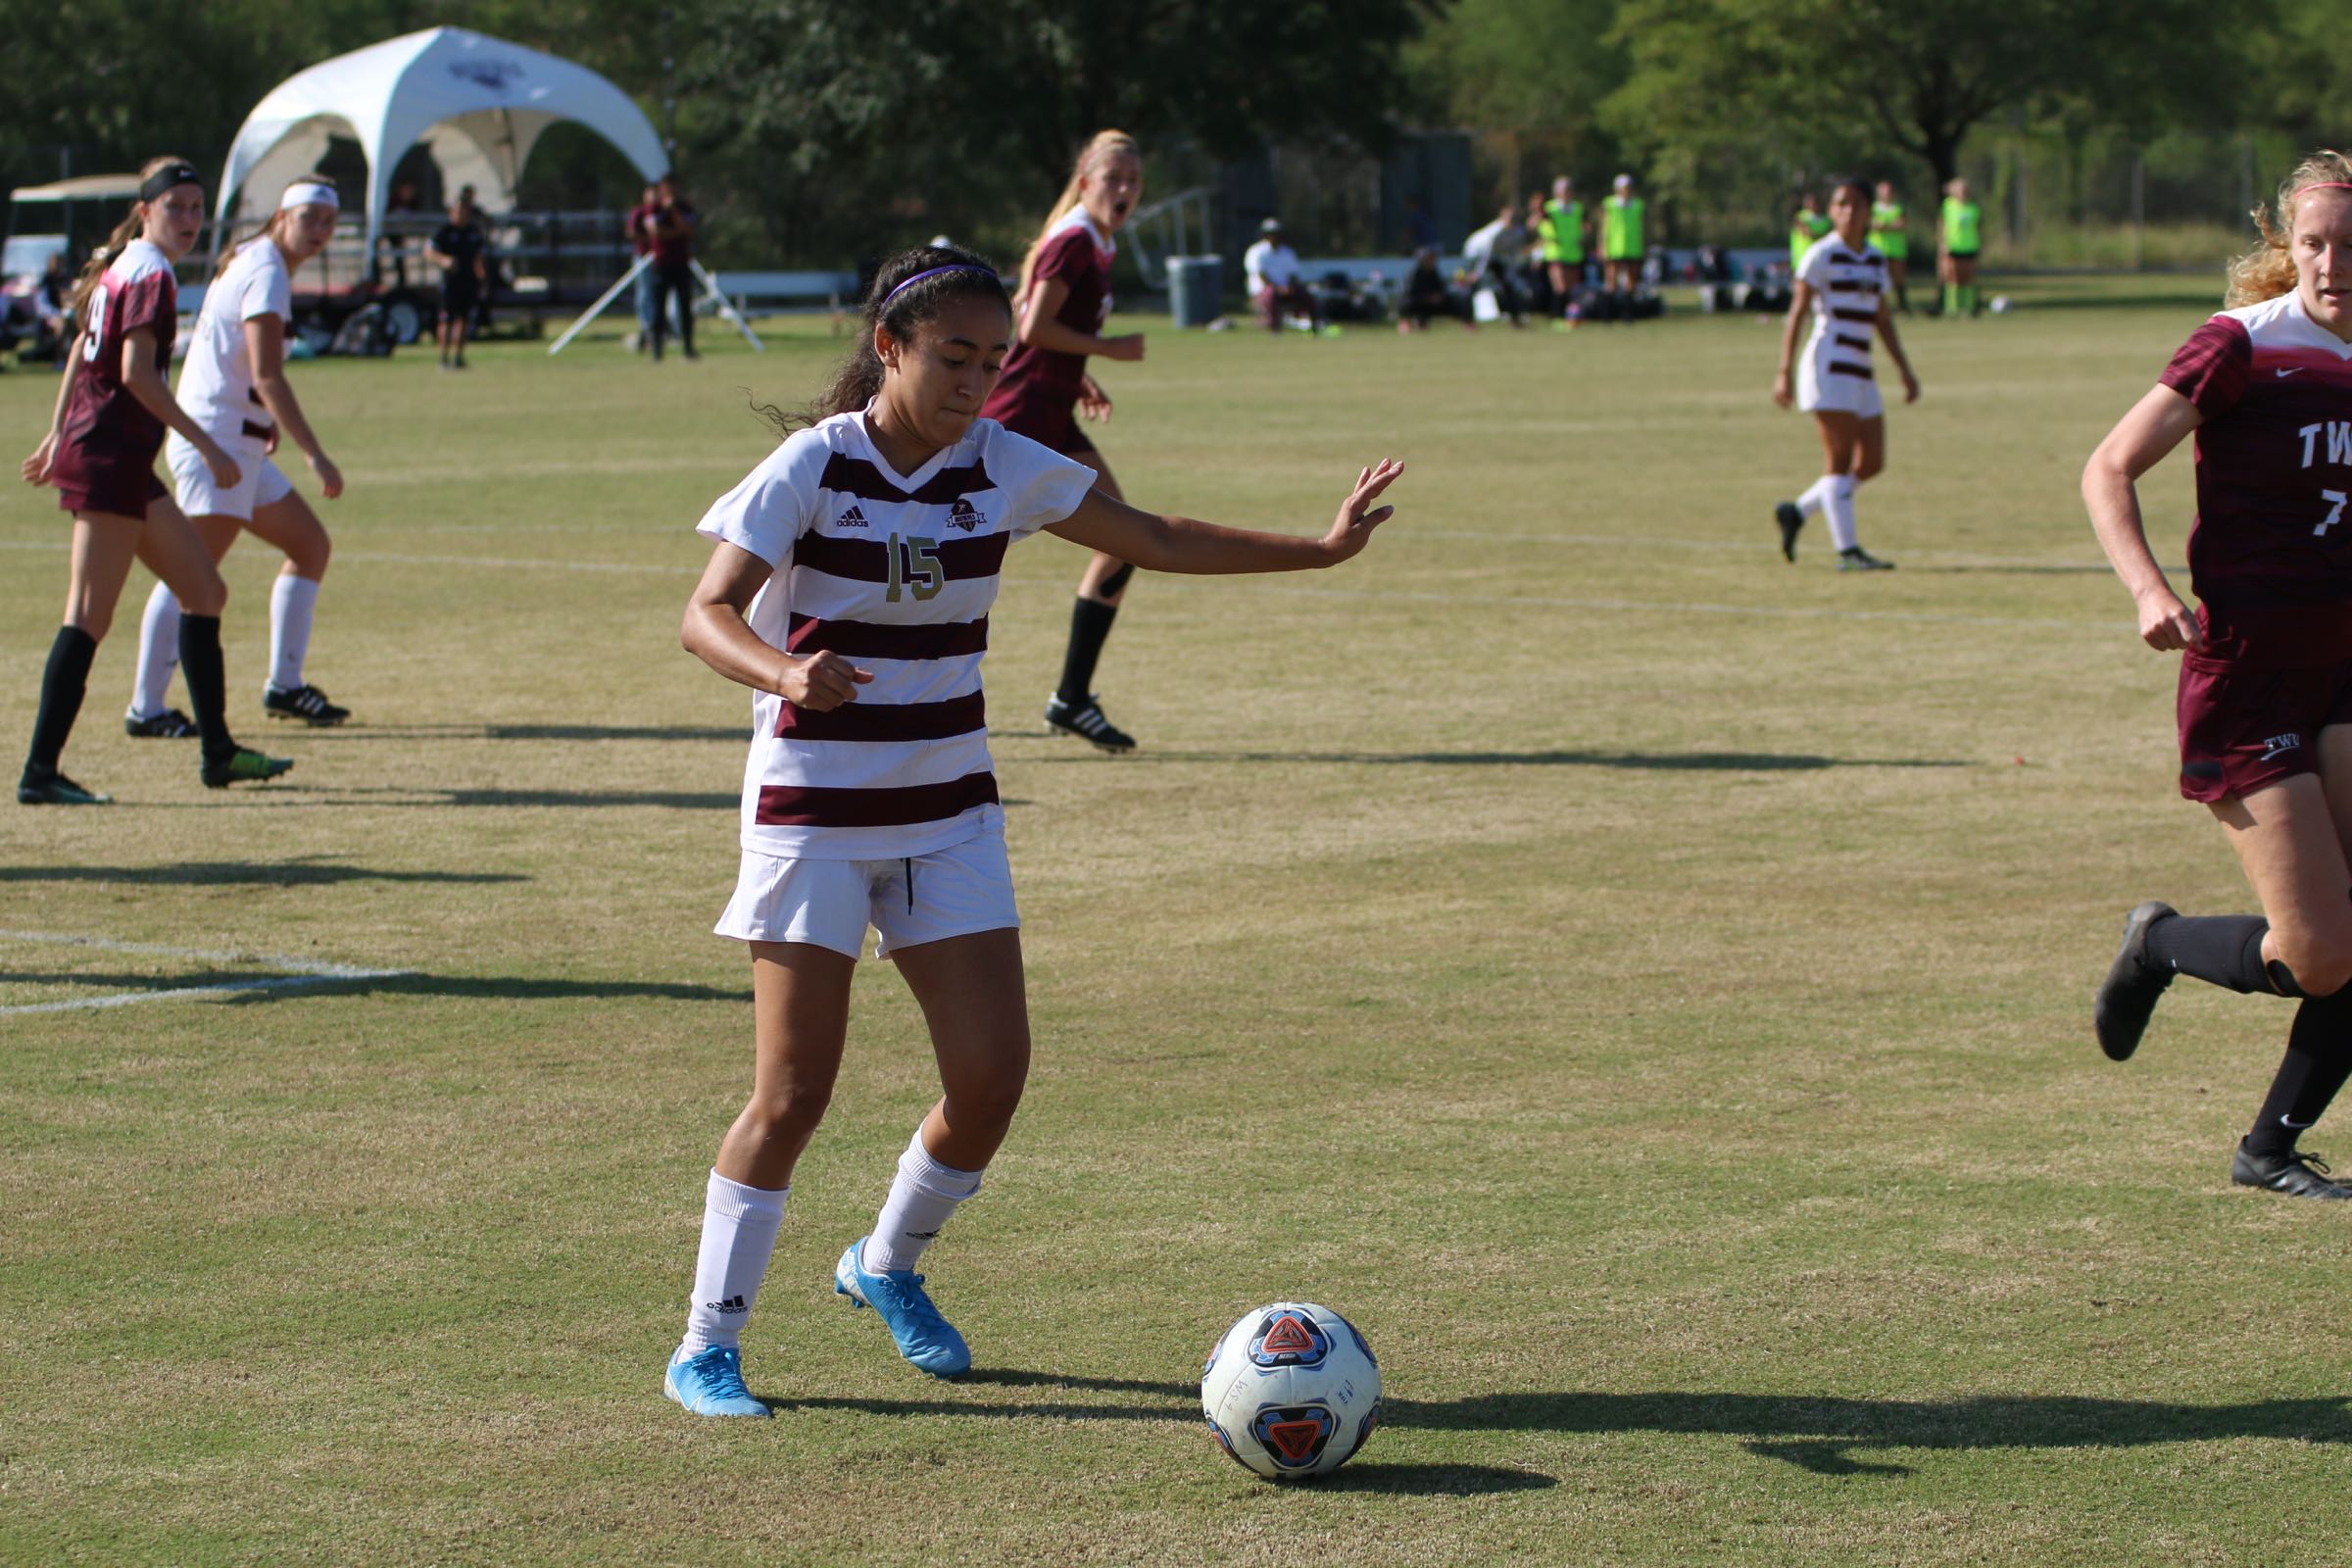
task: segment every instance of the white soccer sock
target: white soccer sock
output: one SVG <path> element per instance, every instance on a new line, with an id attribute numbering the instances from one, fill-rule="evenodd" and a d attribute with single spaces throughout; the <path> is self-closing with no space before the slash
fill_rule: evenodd
<path id="1" fill-rule="evenodd" d="M 705 1216 L 684 1346 L 690 1354 L 714 1346 L 736 1347 L 769 1261 L 789 1189 L 763 1190 L 733 1182 L 712 1170 L 708 1182 Z"/>
<path id="2" fill-rule="evenodd" d="M 1840 552 L 1857 547 L 1857 537 L 1854 505 L 1855 479 L 1849 474 L 1830 476 L 1825 482 L 1829 486 L 1824 506 L 1834 546 Z"/>
<path id="3" fill-rule="evenodd" d="M 959 1204 L 979 1191 L 983 1173 L 949 1168 L 933 1158 L 923 1145 L 920 1127 L 898 1162 L 898 1172 L 862 1252 L 859 1265 L 869 1274 L 912 1269 Z"/>
<path id="4" fill-rule="evenodd" d="M 1809 518 L 1818 514 L 1824 510 L 1832 481 L 1832 476 L 1824 475 L 1797 497 L 1794 503 L 1804 517 Z"/>
<path id="5" fill-rule="evenodd" d="M 181 610 L 177 599 L 160 580 L 151 593 L 142 617 L 132 704 L 127 716 L 134 718 L 151 718 L 166 711 L 173 672 L 178 662 Z"/>
<path id="6" fill-rule="evenodd" d="M 271 665 L 270 686 L 281 692 L 292 692 L 304 684 L 302 672 L 312 629 L 315 608 L 320 585 L 318 580 L 282 572 L 274 579 L 270 609 L 271 632 Z"/>

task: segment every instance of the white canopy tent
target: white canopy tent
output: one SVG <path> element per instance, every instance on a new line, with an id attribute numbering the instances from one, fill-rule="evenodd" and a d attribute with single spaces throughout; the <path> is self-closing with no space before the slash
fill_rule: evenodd
<path id="1" fill-rule="evenodd" d="M 533 147 L 549 124 L 565 120 L 582 123 L 617 148 L 649 182 L 667 172 L 667 156 L 650 121 L 625 93 L 598 74 L 549 55 L 461 28 L 444 26 L 403 35 L 309 68 L 279 84 L 250 113 L 232 144 L 217 199 L 217 219 L 265 220 L 285 184 L 315 169 L 332 134 L 348 135 L 361 145 L 369 175 L 364 204 L 368 254 L 373 255 L 393 168 L 412 144 L 424 142 L 450 190 L 471 183 L 481 206 L 495 213 L 513 208 L 516 183 Z"/>

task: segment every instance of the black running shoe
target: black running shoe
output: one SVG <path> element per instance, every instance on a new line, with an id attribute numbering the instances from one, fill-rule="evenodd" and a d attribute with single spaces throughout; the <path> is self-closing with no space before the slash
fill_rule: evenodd
<path id="1" fill-rule="evenodd" d="M 199 733 L 198 727 L 186 713 L 175 708 L 144 718 L 126 716 L 124 720 L 124 732 L 132 738 L 183 739 L 196 737 Z"/>
<path id="2" fill-rule="evenodd" d="M 208 759 L 201 766 L 201 780 L 207 788 L 220 789 L 237 782 L 259 782 L 276 777 L 290 770 L 294 764 L 292 760 L 270 758 L 253 750 L 240 747 L 225 759 L 217 762 Z"/>
<path id="3" fill-rule="evenodd" d="M 28 770 L 21 776 L 16 796 L 21 805 L 96 806 L 112 804 L 112 797 L 85 788 L 56 770 L 36 774 Z"/>
<path id="4" fill-rule="evenodd" d="M 2233 1154 L 2230 1176 L 2232 1184 L 2263 1189 L 2294 1197 L 2338 1200 L 2352 1200 L 2352 1187 L 2329 1178 L 2330 1167 L 2316 1154 L 2294 1150 L 2278 1155 L 2257 1155 L 2248 1151 L 2242 1141 Z"/>
<path id="5" fill-rule="evenodd" d="M 342 724 L 350 715 L 348 709 L 332 704 L 320 689 L 307 683 L 290 691 L 281 691 L 273 687 L 266 688 L 264 699 L 265 711 L 271 717 L 299 720 L 313 727 L 330 727 Z"/>
<path id="6" fill-rule="evenodd" d="M 1111 724 L 1102 710 L 1098 697 L 1090 693 L 1082 705 L 1074 706 L 1065 702 L 1056 694 L 1049 698 L 1044 716 L 1051 728 L 1087 740 L 1100 749 L 1115 753 L 1131 751 L 1137 746 L 1134 738 Z"/>
<path id="7" fill-rule="evenodd" d="M 1804 514 L 1795 503 L 1784 500 L 1775 506 L 1775 516 L 1781 538 L 1781 546 L 1785 559 L 1790 563 L 1794 563 L 1796 542 L 1804 521 Z"/>
<path id="8" fill-rule="evenodd" d="M 2173 970 L 2150 967 L 2145 956 L 2148 930 L 2157 919 L 2178 913 L 2170 905 L 2150 900 L 2135 906 L 2128 914 L 2122 945 L 2094 998 L 2093 1027 L 2098 1044 L 2107 1057 L 2121 1062 L 2135 1053 L 2156 1004 L 2174 978 Z"/>
<path id="9" fill-rule="evenodd" d="M 1894 563 L 1871 555 L 1860 547 L 1855 545 L 1839 552 L 1838 569 L 1841 571 L 1879 571 L 1894 569 Z"/>

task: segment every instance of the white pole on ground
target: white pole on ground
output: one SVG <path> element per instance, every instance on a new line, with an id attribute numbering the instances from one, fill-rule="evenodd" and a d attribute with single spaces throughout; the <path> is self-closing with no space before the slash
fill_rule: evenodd
<path id="1" fill-rule="evenodd" d="M 637 257 L 629 270 L 586 310 L 559 338 L 548 351 L 551 357 L 561 353 L 582 330 L 603 313 L 621 292 L 630 285 L 653 261 L 649 253 Z"/>
<path id="2" fill-rule="evenodd" d="M 711 276 L 699 261 L 689 260 L 693 270 L 704 286 L 718 312 L 735 324 L 756 352 L 764 352 L 764 346 L 742 317 L 738 314 Z"/>

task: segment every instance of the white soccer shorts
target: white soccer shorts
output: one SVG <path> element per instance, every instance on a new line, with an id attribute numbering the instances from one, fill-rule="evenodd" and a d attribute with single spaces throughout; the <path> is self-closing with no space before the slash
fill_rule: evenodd
<path id="1" fill-rule="evenodd" d="M 292 493 L 291 484 L 269 457 L 257 451 L 250 452 L 228 449 L 241 467 L 238 485 L 224 489 L 219 486 L 197 450 L 174 431 L 167 442 L 167 459 L 173 480 L 175 499 L 182 513 L 188 516 L 222 515 L 249 522 L 257 507 L 275 504 Z"/>
<path id="2" fill-rule="evenodd" d="M 838 860 L 775 858 L 747 851 L 742 854 L 737 888 L 714 930 L 717 935 L 745 941 L 808 943 L 858 958 L 869 924 L 880 935 L 877 956 L 888 958 L 896 949 L 980 932 L 1020 926 L 1002 831 L 993 830 L 931 854 L 884 860 Z"/>
<path id="3" fill-rule="evenodd" d="M 1884 401 L 1874 378 L 1833 372 L 1829 368 L 1829 343 L 1825 340 L 1803 354 L 1798 365 L 1795 389 L 1798 408 L 1805 412 L 1845 412 L 1865 418 L 1883 416 Z"/>

